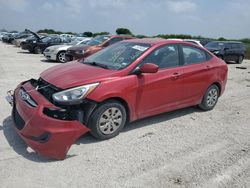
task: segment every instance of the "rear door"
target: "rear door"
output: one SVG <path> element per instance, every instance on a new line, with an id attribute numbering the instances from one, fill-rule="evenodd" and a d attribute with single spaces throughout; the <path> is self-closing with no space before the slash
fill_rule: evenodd
<path id="1" fill-rule="evenodd" d="M 209 60 L 213 57 L 203 50 L 202 49 L 187 45 L 182 45 L 183 63 L 184 63 L 183 68 L 183 86 L 184 94 L 182 102 L 184 106 L 195 105 L 203 96 L 208 86 L 209 82 L 209 81 L 213 76 L 213 66 L 211 62 Z"/>

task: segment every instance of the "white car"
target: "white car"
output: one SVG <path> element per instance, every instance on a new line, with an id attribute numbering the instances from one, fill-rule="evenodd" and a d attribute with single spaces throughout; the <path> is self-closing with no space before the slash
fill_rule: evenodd
<path id="1" fill-rule="evenodd" d="M 57 61 L 63 63 L 65 63 L 66 62 L 65 55 L 67 49 L 75 45 L 80 45 L 84 44 L 90 40 L 92 39 L 87 37 L 85 38 L 80 40 L 76 38 L 75 40 L 70 43 L 62 45 L 57 45 L 51 46 L 45 49 L 43 53 L 45 57 L 49 60 Z"/>
<path id="2" fill-rule="evenodd" d="M 201 41 L 192 39 L 178 39 L 170 38 L 166 40 L 172 40 L 183 41 L 192 43 L 197 45 L 201 47 L 203 47 L 203 44 L 202 46 Z"/>
<path id="3" fill-rule="evenodd" d="M 192 39 L 185 39 L 182 41 L 190 42 L 197 45 L 201 47 L 205 47 L 201 44 L 201 41 Z"/>

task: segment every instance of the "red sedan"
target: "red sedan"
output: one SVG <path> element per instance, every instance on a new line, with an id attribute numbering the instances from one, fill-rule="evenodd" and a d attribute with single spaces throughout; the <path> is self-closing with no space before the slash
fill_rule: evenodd
<path id="1" fill-rule="evenodd" d="M 132 40 L 120 42 L 96 53 L 83 60 L 56 66 L 43 72 L 38 80 L 33 79 L 23 82 L 15 89 L 13 97 L 13 111 L 12 115 L 16 130 L 25 142 L 37 152 L 43 155 L 58 159 L 64 159 L 71 145 L 82 135 L 89 131 L 95 137 L 99 139 L 109 139 L 119 134 L 125 124 L 146 117 L 190 106 L 198 105 L 202 110 L 210 110 L 214 108 L 219 97 L 224 92 L 227 79 L 228 68 L 224 62 L 205 49 L 187 42 L 161 39 L 132 39 Z"/>

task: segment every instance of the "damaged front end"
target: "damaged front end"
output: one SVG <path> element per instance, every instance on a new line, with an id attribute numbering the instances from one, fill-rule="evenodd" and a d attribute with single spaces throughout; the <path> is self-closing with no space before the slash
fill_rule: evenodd
<path id="1" fill-rule="evenodd" d="M 27 144 L 29 146 L 38 153 L 45 156 L 57 159 L 64 159 L 72 144 L 82 135 L 89 131 L 89 130 L 86 124 L 91 113 L 97 104 L 93 101 L 85 99 L 78 105 L 60 105 L 53 101 L 52 96 L 55 93 L 62 90 L 50 84 L 40 78 L 39 80 L 32 79 L 19 84 L 13 93 L 9 92 L 7 98 L 8 102 L 13 105 L 12 116 L 16 131 Z"/>

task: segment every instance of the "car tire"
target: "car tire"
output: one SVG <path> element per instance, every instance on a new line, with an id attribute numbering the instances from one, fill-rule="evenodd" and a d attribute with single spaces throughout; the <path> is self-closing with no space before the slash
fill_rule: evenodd
<path id="1" fill-rule="evenodd" d="M 198 105 L 199 107 L 200 108 L 205 111 L 208 111 L 213 109 L 217 103 L 219 96 L 219 89 L 217 85 L 214 84 L 210 86 L 207 90 L 204 96 L 203 97 L 202 102 Z"/>
<path id="2" fill-rule="evenodd" d="M 244 57 L 243 56 L 239 56 L 237 62 L 239 64 L 241 64 L 243 61 Z"/>
<path id="3" fill-rule="evenodd" d="M 41 48 L 37 47 L 34 48 L 34 53 L 37 54 L 42 54 L 42 52 Z"/>
<path id="4" fill-rule="evenodd" d="M 103 140 L 109 139 L 114 137 L 118 135 L 123 128 L 126 122 L 127 116 L 126 110 L 124 106 L 119 102 L 115 100 L 109 100 L 99 105 L 91 115 L 90 117 L 88 126 L 90 129 L 91 134 L 98 139 Z"/>
<path id="5" fill-rule="evenodd" d="M 61 51 L 57 53 L 57 61 L 61 63 L 66 63 L 66 56 L 65 58 L 66 52 L 65 51 Z"/>

